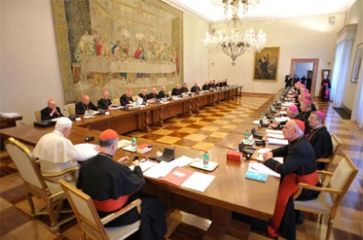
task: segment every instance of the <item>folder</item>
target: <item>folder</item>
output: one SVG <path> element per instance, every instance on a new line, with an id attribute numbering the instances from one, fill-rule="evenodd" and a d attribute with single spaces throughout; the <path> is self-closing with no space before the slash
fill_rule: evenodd
<path id="1" fill-rule="evenodd" d="M 173 170 L 167 175 L 165 177 L 161 177 L 160 180 L 164 181 L 171 184 L 175 185 L 179 187 L 194 173 L 194 171 L 184 168 L 178 167 Z"/>

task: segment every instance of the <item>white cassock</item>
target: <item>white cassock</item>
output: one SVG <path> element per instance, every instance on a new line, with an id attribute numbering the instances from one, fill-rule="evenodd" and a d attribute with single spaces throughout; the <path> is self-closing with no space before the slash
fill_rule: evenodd
<path id="1" fill-rule="evenodd" d="M 57 173 L 71 167 L 78 166 L 77 160 L 79 159 L 79 153 L 75 148 L 70 140 L 65 137 L 60 131 L 54 130 L 53 132 L 43 135 L 34 149 L 33 153 L 34 157 L 38 158 L 40 161 L 41 173 Z M 51 193 L 55 193 L 61 190 L 59 184 L 55 182 L 61 178 L 57 178 L 59 179 L 54 179 L 54 182 L 46 181 L 47 184 Z M 69 181 L 71 180 L 70 176 L 64 175 L 64 179 Z"/>

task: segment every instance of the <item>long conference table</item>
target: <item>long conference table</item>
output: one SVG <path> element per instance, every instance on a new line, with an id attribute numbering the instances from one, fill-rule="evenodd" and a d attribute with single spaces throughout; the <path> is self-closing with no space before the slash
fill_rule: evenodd
<path id="1" fill-rule="evenodd" d="M 249 231 L 249 225 L 231 219 L 231 215 L 232 211 L 240 213 L 263 220 L 267 220 L 272 217 L 279 185 L 279 179 L 274 177 L 269 177 L 266 183 L 247 180 L 244 177 L 248 167 L 248 161 L 246 160 L 240 163 L 226 160 L 226 154 L 233 146 L 228 144 L 228 139 L 226 138 L 217 143 L 209 152 L 210 160 L 218 162 L 219 166 L 212 172 L 207 172 L 193 168 L 194 171 L 199 171 L 208 174 L 213 174 L 215 178 L 204 192 L 200 192 L 176 186 L 157 179 L 147 178 L 147 183 L 144 190 L 149 193 L 156 195 L 161 199 L 168 210 L 169 214 L 174 208 L 212 220 L 211 225 L 205 234 L 203 239 L 222 239 L 226 233 L 236 236 L 240 239 L 247 238 Z M 70 137 L 69 137 L 73 144 L 84 143 L 85 136 L 92 136 L 96 138 L 90 143 L 97 144 L 100 131 L 111 126 L 108 122 L 118 121 L 120 125 L 127 124 L 127 120 L 123 119 L 123 114 L 112 114 L 108 116 L 103 116 L 85 121 L 87 123 L 77 122 L 73 128 Z M 24 125 L 16 127 L 3 129 L 0 130 L 0 135 L 3 140 L 10 137 L 14 137 L 23 142 L 31 146 L 35 146 L 41 136 L 53 130 L 53 128 L 35 128 L 31 125 Z M 132 153 L 119 149 L 114 159 L 127 155 L 131 159 L 136 155 L 140 158 L 144 158 L 155 157 L 157 151 L 162 151 L 166 147 L 170 147 L 170 145 L 158 143 L 145 139 L 139 139 L 139 144 L 147 143 L 153 146 L 152 151 L 145 154 Z M 176 157 L 184 155 L 192 157 L 201 157 L 202 152 L 179 146 L 174 146 Z M 177 101 L 181 105 L 189 105 L 194 103 L 199 100 L 205 101 L 198 98 L 192 98 L 190 102 L 181 100 Z M 169 105 L 162 109 L 174 108 L 178 108 L 174 105 Z M 121 128 L 121 132 L 126 131 L 127 127 Z M 120 139 L 130 139 L 125 136 L 121 136 Z M 206 98 L 217 98 L 206 95 Z M 219 96 L 226 96 L 224 92 Z M 239 134 L 238 130 L 232 134 Z M 150 111 L 152 110 L 154 106 L 150 106 Z M 133 113 L 138 114 L 138 109 Z M 229 100 L 229 98 L 225 98 L 222 100 Z M 142 109 L 141 113 L 147 109 Z M 234 148 L 238 147 L 234 144 Z M 180 109 L 184 108 L 179 106 Z"/>

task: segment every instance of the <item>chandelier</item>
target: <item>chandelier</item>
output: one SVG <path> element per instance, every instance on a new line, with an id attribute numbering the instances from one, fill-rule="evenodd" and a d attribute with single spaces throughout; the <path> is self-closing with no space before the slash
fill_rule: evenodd
<path id="1" fill-rule="evenodd" d="M 222 30 L 217 30 L 213 29 L 209 32 L 207 32 L 204 40 L 204 44 L 210 49 L 221 49 L 227 55 L 231 57 L 232 61 L 232 65 L 236 65 L 235 61 L 239 56 L 243 54 L 247 51 L 259 51 L 263 49 L 266 42 L 266 36 L 264 32 L 260 31 L 256 32 L 253 28 L 250 28 L 243 33 L 239 28 L 240 18 L 245 15 L 251 6 L 257 4 L 260 0 L 223 0 L 217 1 L 215 0 L 215 4 L 219 6 L 223 5 L 225 17 L 227 20 L 227 27 Z"/>

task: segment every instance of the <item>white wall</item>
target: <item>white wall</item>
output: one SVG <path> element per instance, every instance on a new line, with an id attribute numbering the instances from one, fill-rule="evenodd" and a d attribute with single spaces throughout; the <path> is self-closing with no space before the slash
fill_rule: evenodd
<path id="1" fill-rule="evenodd" d="M 357 83 L 351 82 L 351 78 L 352 74 L 354 60 L 357 47 L 358 43 L 363 43 L 363 0 L 357 0 L 350 8 L 347 12 L 347 15 L 345 23 L 348 24 L 357 24 L 357 28 L 352 50 L 351 58 L 349 64 L 349 69 L 346 81 L 345 93 L 344 94 L 343 105 L 349 109 L 353 110 L 354 103 L 356 95 L 358 94 L 357 89 L 358 91 Z"/>
<path id="2" fill-rule="evenodd" d="M 290 73 L 291 58 L 319 58 L 319 68 L 317 85 L 315 95 L 318 95 L 321 81 L 321 69 L 331 69 L 334 60 L 335 42 L 337 38 L 337 33 L 344 24 L 345 13 L 334 14 L 336 20 L 334 25 L 330 25 L 328 22 L 329 15 L 325 15 L 284 19 L 273 19 L 257 21 L 248 21 L 244 23 L 243 29 L 251 28 L 263 30 L 267 36 L 267 40 L 266 47 L 280 47 L 280 52 L 277 81 L 253 81 L 253 67 L 254 55 L 251 53 L 246 53 L 242 56 L 238 58 L 236 66 L 232 66 L 230 58 L 220 52 L 210 54 L 210 79 L 221 79 L 228 78 L 229 83 L 240 84 L 244 85 L 244 91 L 251 92 L 274 93 L 284 86 L 284 76 Z"/>
<path id="3" fill-rule="evenodd" d="M 64 104 L 63 92 L 60 73 L 51 6 L 51 1 L 47 0 L 0 0 L 1 15 L 0 60 L 0 112 L 18 112 L 22 114 L 25 122 L 30 123 L 34 121 L 34 112 L 46 106 L 46 102 L 49 97 L 55 98 L 59 105 Z M 201 82 L 208 78 L 208 52 L 204 47 L 202 42 L 204 35 L 208 28 L 208 22 L 198 17 L 185 13 L 184 18 L 184 79 L 191 84 L 195 81 Z"/>
<path id="4" fill-rule="evenodd" d="M 209 53 L 208 49 L 204 47 L 203 41 L 205 34 L 208 30 L 209 24 L 206 20 L 191 14 L 184 12 L 183 21 L 183 25 L 184 31 L 183 30 L 184 43 L 184 81 L 188 83 L 190 88 L 196 81 L 200 84 L 208 79 L 208 65 Z"/>
<path id="5" fill-rule="evenodd" d="M 51 6 L 49 0 L 26 1 L 20 0 L 5 0 L 0 2 L 1 14 L 1 35 L 0 49 L 1 53 L 0 72 L 0 112 L 19 112 L 23 115 L 25 122 L 32 122 L 34 119 L 34 111 L 46 106 L 47 98 L 51 97 L 55 98 L 58 103 L 63 104 L 63 92 L 60 75 L 52 17 Z"/>

